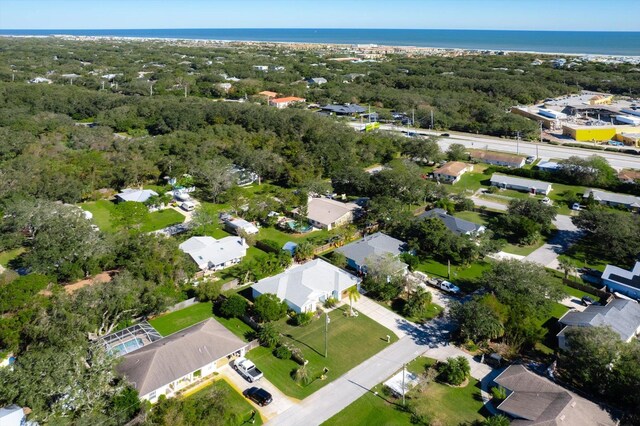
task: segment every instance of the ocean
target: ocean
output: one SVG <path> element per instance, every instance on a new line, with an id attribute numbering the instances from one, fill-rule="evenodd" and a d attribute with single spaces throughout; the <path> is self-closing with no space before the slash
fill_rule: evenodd
<path id="1" fill-rule="evenodd" d="M 0 30 L 0 35 L 33 35 L 38 36 L 59 35 L 129 37 L 250 41 L 320 43 L 351 44 L 368 44 L 446 48 L 458 48 L 480 50 L 501 50 L 594 55 L 640 56 L 640 32 L 598 32 L 467 30 L 377 29 L 124 29 L 102 30 Z"/>

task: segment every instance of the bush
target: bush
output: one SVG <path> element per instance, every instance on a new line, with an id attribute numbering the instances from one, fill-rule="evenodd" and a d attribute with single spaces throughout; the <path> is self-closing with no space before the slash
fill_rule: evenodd
<path id="1" fill-rule="evenodd" d="M 454 357 L 448 358 L 446 362 L 440 365 L 439 369 L 440 377 L 445 382 L 455 386 L 462 384 L 470 375 L 470 366 L 468 360 L 463 356 Z"/>
<path id="2" fill-rule="evenodd" d="M 334 308 L 337 304 L 338 303 L 337 299 L 336 299 L 332 297 L 326 299 L 323 305 L 326 308 Z"/>
<path id="3" fill-rule="evenodd" d="M 488 193 L 493 194 L 497 193 L 499 191 L 498 187 L 494 186 L 490 186 L 487 190 Z"/>
<path id="4" fill-rule="evenodd" d="M 306 361 L 302 352 L 298 347 L 291 345 L 287 348 L 290 350 L 291 354 L 291 359 L 300 365 L 304 365 Z"/>
<path id="5" fill-rule="evenodd" d="M 501 386 L 491 387 L 491 391 L 493 398 L 499 401 L 506 399 L 506 389 Z"/>
<path id="6" fill-rule="evenodd" d="M 277 321 L 285 316 L 288 308 L 286 303 L 282 301 L 274 294 L 267 293 L 259 296 L 255 299 L 254 308 L 262 322 L 273 321 Z"/>
<path id="7" fill-rule="evenodd" d="M 280 345 L 275 349 L 273 353 L 275 357 L 276 357 L 283 360 L 287 360 L 291 359 L 292 354 L 290 350 L 286 346 L 282 345 Z"/>
<path id="8" fill-rule="evenodd" d="M 295 314 L 293 318 L 293 321 L 296 326 L 303 326 L 308 325 L 311 321 L 313 317 L 313 314 L 308 312 L 302 312 L 304 313 Z"/>
<path id="9" fill-rule="evenodd" d="M 241 296 L 234 294 L 228 298 L 221 304 L 220 308 L 220 312 L 224 317 L 228 318 L 232 318 L 234 317 L 239 318 L 243 317 L 246 313 L 248 305 L 247 300 Z"/>
<path id="10" fill-rule="evenodd" d="M 278 343 L 279 343 L 280 335 L 278 331 L 273 324 L 268 323 L 263 325 L 260 329 L 257 334 L 258 339 L 262 345 L 271 348 L 275 348 Z"/>
<path id="11" fill-rule="evenodd" d="M 214 301 L 219 297 L 220 293 L 220 288 L 218 284 L 212 281 L 207 280 L 199 283 L 195 291 L 197 299 L 201 302 Z"/>
<path id="12" fill-rule="evenodd" d="M 307 366 L 306 365 L 302 365 L 293 372 L 293 379 L 298 383 L 305 386 L 309 384 L 311 381 L 311 374 Z"/>

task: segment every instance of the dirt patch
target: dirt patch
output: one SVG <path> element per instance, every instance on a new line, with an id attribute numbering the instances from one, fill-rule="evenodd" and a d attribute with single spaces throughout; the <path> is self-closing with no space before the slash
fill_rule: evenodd
<path id="1" fill-rule="evenodd" d="M 78 281 L 74 283 L 64 286 L 65 290 L 67 294 L 71 294 L 80 289 L 87 286 L 93 285 L 99 283 L 106 283 L 111 281 L 116 271 L 107 271 L 96 275 L 93 277 Z"/>

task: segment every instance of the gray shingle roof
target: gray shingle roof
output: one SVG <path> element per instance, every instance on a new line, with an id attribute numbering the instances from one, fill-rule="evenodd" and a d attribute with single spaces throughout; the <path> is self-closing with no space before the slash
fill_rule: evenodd
<path id="1" fill-rule="evenodd" d="M 512 392 L 497 408 L 516 418 L 510 425 L 515 426 L 554 426 L 605 426 L 617 424 L 608 413 L 595 404 L 570 392 L 547 379 L 534 374 L 521 365 L 511 365 L 493 381 Z"/>
<path id="2" fill-rule="evenodd" d="M 364 113 L 367 109 L 356 104 L 338 105 L 331 105 L 327 105 L 320 108 L 325 111 L 332 112 L 338 114 L 357 114 Z"/>
<path id="3" fill-rule="evenodd" d="M 626 205 L 632 207 L 640 207 L 640 197 L 630 195 L 614 193 L 595 189 L 587 189 L 583 195 L 584 198 L 588 198 L 589 194 L 593 194 L 594 200 Z"/>
<path id="4" fill-rule="evenodd" d="M 538 191 L 549 191 L 551 187 L 551 184 L 547 182 L 535 180 L 512 176 L 497 174 L 499 173 L 494 173 L 491 178 L 491 183 L 504 184 L 511 186 L 517 186 L 521 187 L 534 188 Z"/>
<path id="5" fill-rule="evenodd" d="M 589 305 L 583 312 L 571 311 L 565 314 L 559 321 L 562 324 L 569 327 L 574 326 L 587 327 L 608 326 L 618 333 L 623 341 L 627 341 L 635 336 L 640 326 L 640 305 L 634 301 L 621 299 L 615 299 L 605 306 Z"/>
<path id="6" fill-rule="evenodd" d="M 127 188 L 129 189 L 125 189 L 120 193 L 116 195 L 116 196 L 124 201 L 142 202 L 146 201 L 153 196 L 159 196 L 156 192 L 152 190 L 140 189 L 133 189 Z"/>
<path id="7" fill-rule="evenodd" d="M 485 227 L 483 226 L 472 222 L 449 215 L 444 209 L 437 208 L 425 212 L 420 215 L 419 218 L 423 219 L 435 217 L 443 221 L 446 227 L 453 232 L 459 235 L 478 232 Z"/>
<path id="8" fill-rule="evenodd" d="M 397 256 L 404 251 L 405 243 L 402 241 L 389 236 L 383 233 L 378 232 L 346 245 L 339 248 L 336 251 L 343 254 L 347 258 L 352 260 L 359 265 L 364 265 L 365 259 L 377 255 L 391 254 Z"/>
<path id="9" fill-rule="evenodd" d="M 242 349 L 246 344 L 214 319 L 209 319 L 166 337 L 127 354 L 122 357 L 122 361 L 117 367 L 117 371 L 126 377 L 142 396 L 172 382 L 217 360 Z"/>

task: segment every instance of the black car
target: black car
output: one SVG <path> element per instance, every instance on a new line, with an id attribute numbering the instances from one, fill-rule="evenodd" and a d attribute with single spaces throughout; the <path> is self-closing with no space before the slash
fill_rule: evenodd
<path id="1" fill-rule="evenodd" d="M 450 134 L 448 133 L 443 133 L 439 135 L 442 137 L 450 137 Z"/>
<path id="2" fill-rule="evenodd" d="M 272 402 L 272 395 L 264 389 L 255 387 L 247 388 L 243 393 L 243 395 L 251 400 L 257 404 L 261 406 L 266 406 Z"/>
<path id="3" fill-rule="evenodd" d="M 591 305 L 596 304 L 596 301 L 592 298 L 588 296 L 583 296 L 581 299 L 582 302 L 584 306 L 588 306 Z"/>

